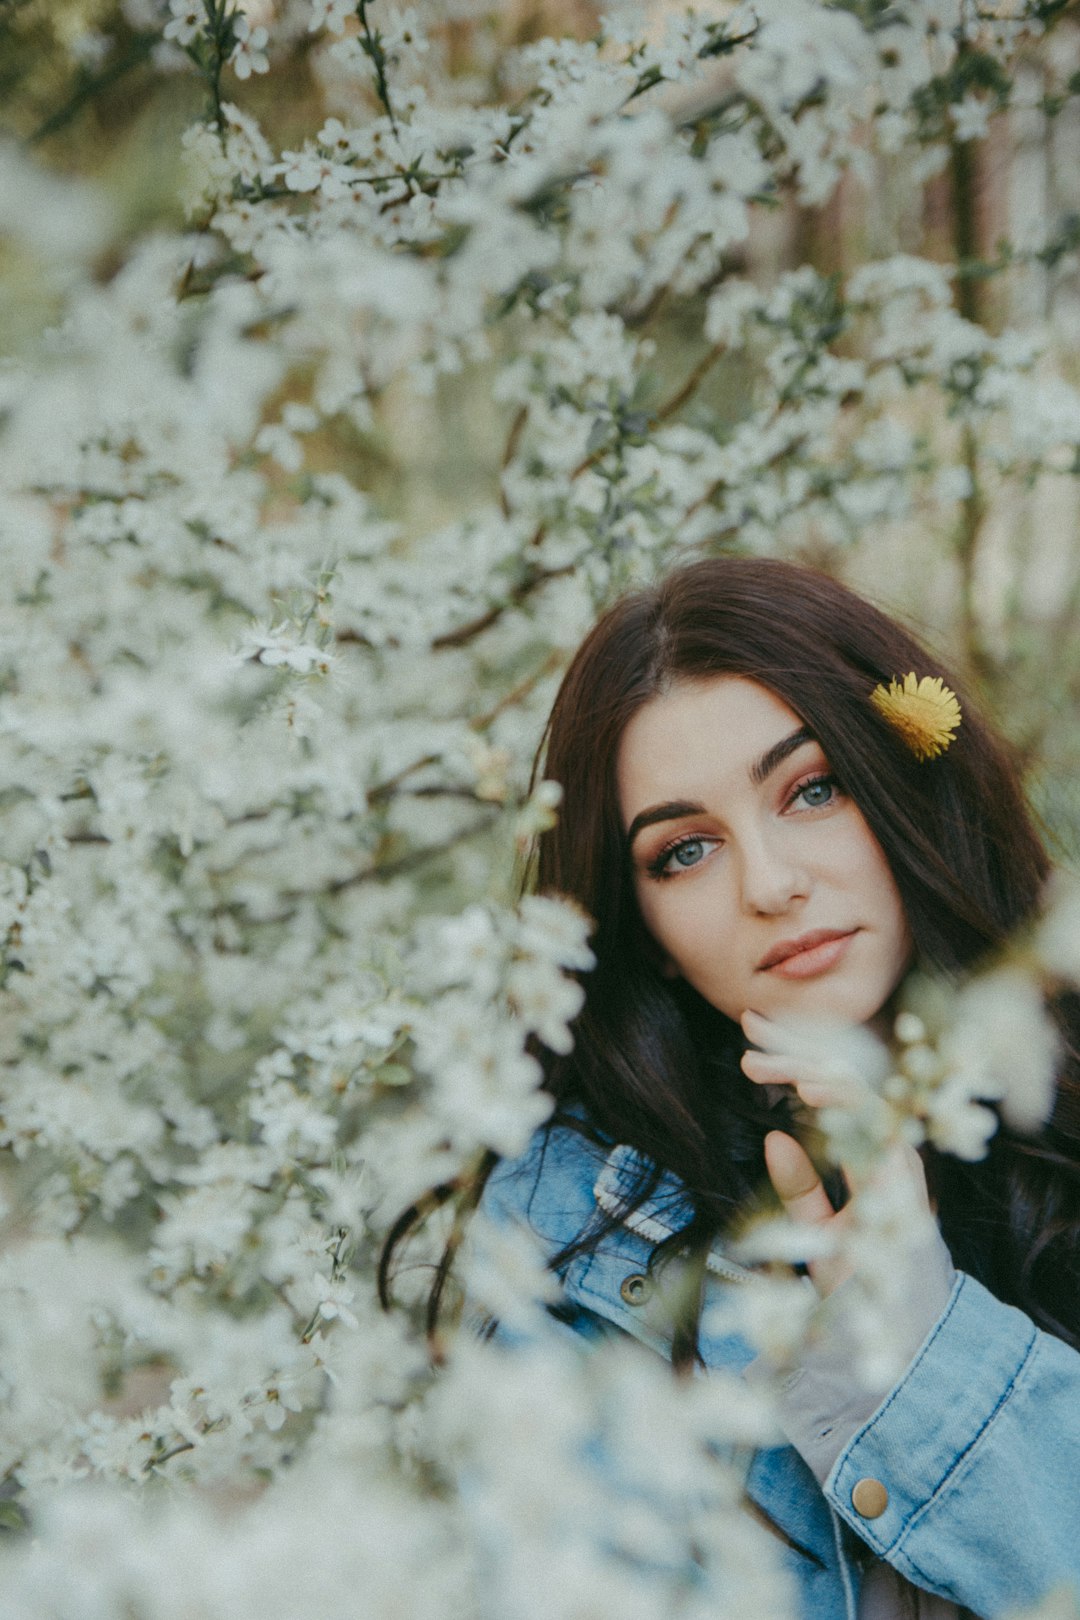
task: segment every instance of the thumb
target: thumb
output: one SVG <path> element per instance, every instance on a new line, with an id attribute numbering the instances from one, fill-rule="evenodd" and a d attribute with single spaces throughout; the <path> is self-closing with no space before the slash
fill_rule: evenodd
<path id="1" fill-rule="evenodd" d="M 767 1134 L 764 1145 L 766 1165 L 772 1184 L 786 1211 L 795 1221 L 807 1224 L 819 1224 L 832 1218 L 836 1213 L 819 1175 L 807 1153 L 795 1139 L 783 1132 L 774 1131 Z"/>

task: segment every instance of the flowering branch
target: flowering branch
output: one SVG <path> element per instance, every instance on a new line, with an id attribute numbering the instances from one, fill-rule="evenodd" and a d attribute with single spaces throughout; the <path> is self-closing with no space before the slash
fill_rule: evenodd
<path id="1" fill-rule="evenodd" d="M 225 117 L 222 103 L 221 84 L 222 73 L 239 42 L 237 24 L 241 15 L 233 0 L 202 0 L 204 20 L 199 31 L 185 40 L 184 49 L 206 82 L 209 96 L 210 118 L 216 124 L 221 142 L 225 141 Z"/>
<path id="2" fill-rule="evenodd" d="M 387 60 L 381 34 L 371 27 L 367 14 L 374 0 L 357 0 L 356 14 L 361 27 L 361 47 L 372 63 L 377 93 L 396 136 L 399 132 L 392 103 L 386 74 Z"/>

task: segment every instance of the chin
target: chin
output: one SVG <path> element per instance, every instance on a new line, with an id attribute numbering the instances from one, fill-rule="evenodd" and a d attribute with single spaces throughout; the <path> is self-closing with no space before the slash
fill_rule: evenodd
<path id="1" fill-rule="evenodd" d="M 888 997 L 868 993 L 864 987 L 848 987 L 809 983 L 799 987 L 796 994 L 777 999 L 776 1010 L 769 1014 L 781 1020 L 786 1016 L 803 1017 L 820 1017 L 851 1025 L 869 1024 L 880 1012 Z"/>

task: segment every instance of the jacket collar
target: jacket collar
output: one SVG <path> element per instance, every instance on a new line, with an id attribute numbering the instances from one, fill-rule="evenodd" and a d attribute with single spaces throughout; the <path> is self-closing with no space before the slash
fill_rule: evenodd
<path id="1" fill-rule="evenodd" d="M 671 1172 L 663 1172 L 654 1191 L 635 1208 L 624 1214 L 625 1206 L 644 1177 L 652 1172 L 652 1160 L 628 1144 L 617 1144 L 608 1154 L 593 1188 L 597 1204 L 606 1214 L 616 1217 L 622 1225 L 654 1244 L 661 1242 L 683 1228 L 692 1217 L 692 1206 L 683 1183 Z M 726 1255 L 720 1243 L 715 1242 L 705 1260 L 709 1270 L 728 1281 L 746 1281 L 753 1273 Z"/>

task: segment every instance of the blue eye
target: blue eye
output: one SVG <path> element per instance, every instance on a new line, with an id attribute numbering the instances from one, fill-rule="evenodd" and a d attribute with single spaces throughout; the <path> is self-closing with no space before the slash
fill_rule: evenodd
<path id="1" fill-rule="evenodd" d="M 698 863 L 704 852 L 704 845 L 701 839 L 689 839 L 677 845 L 667 852 L 669 857 L 674 859 L 682 868 L 690 867 Z"/>
<path id="2" fill-rule="evenodd" d="M 793 797 L 802 800 L 810 808 L 821 807 L 831 802 L 836 792 L 835 778 L 827 776 L 820 776 L 802 785 Z"/>
<path id="3" fill-rule="evenodd" d="M 686 870 L 696 867 L 704 858 L 713 840 L 697 837 L 686 837 L 662 849 L 656 857 L 648 863 L 647 869 L 651 877 L 668 878 L 675 876 L 679 869 Z"/>

